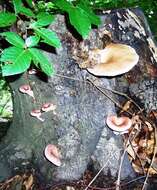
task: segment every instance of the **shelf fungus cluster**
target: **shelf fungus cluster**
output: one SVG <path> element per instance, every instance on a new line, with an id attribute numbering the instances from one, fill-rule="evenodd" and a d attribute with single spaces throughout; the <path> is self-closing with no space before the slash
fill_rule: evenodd
<path id="1" fill-rule="evenodd" d="M 46 112 L 53 111 L 53 114 L 57 114 L 56 113 L 55 111 L 57 106 L 54 104 L 50 102 L 48 102 L 44 103 L 41 107 L 42 108 L 36 109 L 31 110 L 30 114 L 33 118 L 34 117 L 43 122 L 45 121 L 45 119 L 41 117 L 43 112 Z M 32 97 L 34 101 L 35 99 L 34 94 L 32 88 L 31 90 L 31 86 L 27 84 L 24 84 L 19 87 L 19 91 L 24 94 L 26 94 Z"/>
<path id="2" fill-rule="evenodd" d="M 43 122 L 46 120 L 40 116 L 43 114 L 41 113 L 46 112 L 53 111 L 53 114 L 56 114 L 55 110 L 57 106 L 52 103 L 48 102 L 49 103 L 44 103 L 41 107 L 40 109 L 35 109 L 30 112 L 30 114 L 32 117 L 36 117 L 38 119 Z"/>
<path id="3" fill-rule="evenodd" d="M 94 49 L 90 50 L 87 52 L 85 57 L 82 57 L 82 60 L 78 61 L 80 59 L 77 59 L 80 68 L 87 69 L 87 71 L 96 76 L 115 76 L 123 74 L 129 71 L 137 64 L 139 60 L 139 56 L 136 52 L 135 49 L 128 45 L 117 43 L 110 43 L 103 49 Z M 88 57 L 87 55 L 88 52 Z"/>

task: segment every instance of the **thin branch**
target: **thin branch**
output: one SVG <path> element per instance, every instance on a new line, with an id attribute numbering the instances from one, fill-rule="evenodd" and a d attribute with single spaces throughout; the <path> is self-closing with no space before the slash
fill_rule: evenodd
<path id="1" fill-rule="evenodd" d="M 154 162 L 157 151 L 157 133 L 156 126 L 153 125 L 155 124 L 152 125 L 154 129 L 154 135 L 155 143 L 153 156 L 148 170 L 147 173 L 144 183 L 143 188 L 142 186 L 142 190 L 145 190 L 147 183 L 150 171 L 150 170 L 153 166 L 153 162 Z"/>
<path id="2" fill-rule="evenodd" d="M 140 111 L 141 112 L 144 110 L 132 99 L 127 95 L 121 92 L 111 89 L 110 89 L 96 85 L 89 79 L 83 80 L 77 79 L 73 77 L 66 76 L 61 74 L 55 74 L 56 77 L 66 78 L 72 80 L 76 81 L 90 84 L 94 86 L 100 91 L 108 98 L 114 103 L 115 103 L 116 106 L 123 110 L 123 107 L 120 105 L 112 98 L 101 89 L 104 89 L 111 92 L 115 94 L 117 94 L 126 98 L 132 102 Z M 127 111 L 125 112 L 127 112 L 131 115 L 133 114 Z"/>
<path id="3" fill-rule="evenodd" d="M 119 169 L 118 173 L 118 177 L 116 183 L 116 190 L 119 190 L 120 188 L 120 183 L 121 171 L 124 159 L 127 149 L 128 148 L 126 148 L 123 153 L 121 157 Z"/>
<path id="4" fill-rule="evenodd" d="M 112 89 L 104 88 L 106 87 L 100 87 L 108 91 L 110 91 L 115 94 L 117 94 L 126 98 L 132 102 L 140 111 L 141 112 L 143 112 L 143 109 L 131 98 L 126 94 Z"/>
<path id="5" fill-rule="evenodd" d="M 84 187 L 86 185 L 82 184 L 79 180 L 78 182 L 63 182 L 53 185 L 50 184 L 45 187 L 44 187 L 39 190 L 47 190 L 51 188 L 53 190 L 57 189 L 56 190 L 60 187 L 70 186 L 78 188 Z M 120 185 L 122 187 L 126 186 L 134 182 L 142 179 L 146 177 L 147 176 L 141 176 L 139 177 L 138 177 Z M 94 187 L 90 186 L 89 189 L 94 190 L 114 190 L 115 188 L 115 186 L 103 188 L 98 187 Z"/>
<path id="6" fill-rule="evenodd" d="M 102 90 L 99 86 L 95 85 L 92 81 L 88 79 L 95 88 L 97 89 L 109 99 L 118 107 L 126 112 L 132 116 L 133 114 L 131 112 L 124 110 L 122 106 L 118 103 L 110 96 Z"/>
<path id="7" fill-rule="evenodd" d="M 111 151 L 108 157 L 107 161 L 104 165 L 95 176 L 84 190 L 87 190 L 96 179 L 98 176 L 108 164 L 109 163 L 111 158 L 116 154 L 114 153 L 111 154 Z M 110 158 L 110 156 L 111 156 L 111 157 Z"/>

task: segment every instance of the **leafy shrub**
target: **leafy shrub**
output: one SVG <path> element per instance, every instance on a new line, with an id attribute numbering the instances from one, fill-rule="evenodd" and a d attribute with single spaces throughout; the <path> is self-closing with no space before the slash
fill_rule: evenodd
<path id="1" fill-rule="evenodd" d="M 8 76 L 18 74 L 25 72 L 29 68 L 32 63 L 38 68 L 42 70 L 45 74 L 49 76 L 53 74 L 54 70 L 53 65 L 49 63 L 49 61 L 45 55 L 41 51 L 38 47 L 39 47 L 39 42 L 45 43 L 56 48 L 60 48 L 61 44 L 60 40 L 55 32 L 47 28 L 50 24 L 54 21 L 55 15 L 45 9 L 41 10 L 33 4 L 35 3 L 31 0 L 27 0 L 27 6 L 24 6 L 24 2 L 21 0 L 13 0 L 12 3 L 15 13 L 7 12 L 0 12 L 0 27 L 7 27 L 19 22 L 19 21 L 25 25 L 25 34 L 23 38 L 17 33 L 9 31 L 0 33 L 0 36 L 10 43 L 11 46 L 3 50 L 1 56 L 0 61 L 2 62 L 1 67 L 3 76 Z M 49 8 L 53 7 L 67 13 L 69 17 L 70 22 L 81 36 L 86 39 L 91 29 L 92 24 L 96 25 L 100 25 L 100 19 L 94 14 L 92 10 L 89 6 L 89 2 L 81 0 L 78 4 L 74 4 L 65 0 L 55 0 L 54 2 L 49 4 Z M 31 35 L 27 34 L 31 33 Z"/>

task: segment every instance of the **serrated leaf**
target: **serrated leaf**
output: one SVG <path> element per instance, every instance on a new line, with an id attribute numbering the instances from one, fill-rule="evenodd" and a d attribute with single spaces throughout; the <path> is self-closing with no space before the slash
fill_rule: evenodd
<path id="1" fill-rule="evenodd" d="M 0 27 L 4 27 L 12 25 L 16 20 L 16 16 L 14 14 L 7 12 L 9 13 L 4 12 L 0 12 Z"/>
<path id="2" fill-rule="evenodd" d="M 48 60 L 43 54 L 41 51 L 35 48 L 30 48 L 28 49 L 32 56 L 33 61 L 36 66 L 39 66 L 37 65 L 39 62 L 39 65 L 42 71 L 49 76 L 53 74 L 54 74 L 54 69 L 52 65 Z"/>
<path id="3" fill-rule="evenodd" d="M 68 12 L 69 11 L 75 6 L 71 5 L 73 4 L 65 0 L 56 0 L 52 2 L 54 3 L 54 4 L 64 11 Z"/>
<path id="4" fill-rule="evenodd" d="M 39 27 L 46 26 L 50 24 L 51 24 L 54 19 L 54 16 L 44 12 L 42 12 L 37 15 L 37 20 L 34 24 L 35 27 Z"/>
<path id="5" fill-rule="evenodd" d="M 81 0 L 79 4 L 78 3 L 78 7 L 79 7 L 84 10 L 86 15 L 87 15 L 90 20 L 92 24 L 97 25 L 99 25 L 101 22 L 100 17 L 99 17 L 96 15 L 94 13 L 90 7 L 87 3 L 86 1 L 82 0 Z"/>
<path id="6" fill-rule="evenodd" d="M 16 57 L 18 57 L 18 55 L 20 55 L 23 51 L 23 49 L 22 48 L 18 48 L 18 47 L 13 46 L 8 48 L 7 48 L 3 50 L 0 60 L 0 61 L 4 62 L 13 63 Z"/>
<path id="7" fill-rule="evenodd" d="M 69 12 L 69 16 L 70 22 L 74 27 L 82 36 L 84 38 L 86 38 L 88 35 L 91 29 L 91 23 L 89 19 L 84 10 L 78 7 L 74 8 L 72 8 L 74 9 Z"/>
<path id="8" fill-rule="evenodd" d="M 28 47 L 32 47 L 37 45 L 40 39 L 38 36 L 31 36 L 29 37 L 25 40 L 26 47 L 27 46 Z"/>
<path id="9" fill-rule="evenodd" d="M 16 57 L 14 57 L 14 60 L 12 64 L 6 64 L 2 66 L 2 75 L 4 76 L 8 76 L 22 73 L 26 71 L 30 66 L 31 60 L 31 56 L 28 50 L 24 50 Z M 17 55 L 17 53 L 14 54 Z"/>
<path id="10" fill-rule="evenodd" d="M 37 28 L 34 28 L 35 31 L 37 35 L 39 35 L 43 40 L 43 42 L 55 47 L 60 47 L 61 45 L 60 41 L 55 32 L 51 31 L 50 29 L 40 28 L 41 29 Z"/>
<path id="11" fill-rule="evenodd" d="M 17 34 L 13 32 L 2 32 L 4 33 L 0 33 L 1 36 L 4 36 L 7 41 L 11 44 L 15 46 L 20 48 L 24 48 L 25 42 L 24 44 L 24 40 Z"/>

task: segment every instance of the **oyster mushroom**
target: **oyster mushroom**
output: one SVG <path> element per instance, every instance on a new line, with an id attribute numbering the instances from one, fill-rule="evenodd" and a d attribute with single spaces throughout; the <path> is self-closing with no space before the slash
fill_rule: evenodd
<path id="1" fill-rule="evenodd" d="M 41 121 L 44 122 L 45 119 L 41 118 L 41 110 L 37 109 L 35 109 L 31 111 L 30 114 L 32 117 L 35 117 Z"/>
<path id="2" fill-rule="evenodd" d="M 83 65 L 87 65 L 86 69 L 92 74 L 98 76 L 114 76 L 123 74 L 129 71 L 138 63 L 139 57 L 135 50 L 135 49 L 130 46 L 123 44 L 109 43 L 111 44 L 107 45 L 104 49 L 98 49 L 90 50 L 89 52 L 89 56 L 87 60 L 84 62 L 80 64 Z"/>
<path id="3" fill-rule="evenodd" d="M 31 85 L 25 84 L 19 87 L 19 91 L 22 93 L 27 94 L 33 98 L 34 99 L 35 99 L 34 94 L 30 86 Z"/>
<path id="4" fill-rule="evenodd" d="M 60 158 L 61 156 L 59 152 L 57 147 L 56 146 L 52 144 L 48 144 L 45 149 L 44 152 L 46 158 L 55 165 L 57 166 L 61 166 L 61 162 Z"/>
<path id="5" fill-rule="evenodd" d="M 108 116 L 106 120 L 106 122 L 107 126 L 115 132 L 115 134 L 121 134 L 128 133 L 128 129 L 130 129 L 132 125 L 132 120 L 129 118 L 124 116 L 120 117 L 118 117 L 114 115 L 110 116 Z"/>
<path id="6" fill-rule="evenodd" d="M 42 105 L 41 110 L 44 112 L 54 111 L 56 109 L 56 105 L 55 105 L 51 103 L 46 103 Z"/>

